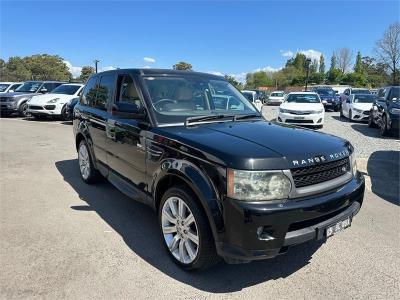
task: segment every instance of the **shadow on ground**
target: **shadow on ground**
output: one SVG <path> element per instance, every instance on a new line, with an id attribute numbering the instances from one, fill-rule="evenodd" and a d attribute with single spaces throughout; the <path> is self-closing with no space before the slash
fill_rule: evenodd
<path id="1" fill-rule="evenodd" d="M 376 151 L 369 157 L 367 165 L 367 172 L 370 177 L 371 181 L 371 189 L 373 193 L 374 193 L 383 199 L 389 202 L 400 206 L 400 202 L 399 198 L 400 192 L 400 180 L 399 176 L 400 170 L 400 151 Z"/>
<path id="2" fill-rule="evenodd" d="M 173 263 L 164 249 L 158 227 L 156 215 L 152 209 L 125 196 L 107 182 L 91 186 L 83 183 L 80 177 L 77 160 L 66 160 L 56 162 L 56 167 L 64 178 L 86 203 L 85 205 L 70 207 L 77 211 L 94 211 L 114 229 L 121 236 L 128 247 L 147 262 L 172 278 L 201 290 L 216 293 L 232 292 L 270 280 L 286 277 L 294 273 L 308 264 L 312 256 L 322 245 L 324 241 L 315 241 L 294 247 L 286 254 L 273 259 L 240 265 L 229 265 L 222 263 L 206 271 L 194 273 L 184 272 Z"/>

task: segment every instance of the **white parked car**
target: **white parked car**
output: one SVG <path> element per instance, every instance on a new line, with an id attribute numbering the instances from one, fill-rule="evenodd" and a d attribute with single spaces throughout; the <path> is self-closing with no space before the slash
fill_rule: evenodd
<path id="1" fill-rule="evenodd" d="M 0 94 L 5 93 L 11 93 L 15 91 L 16 89 L 22 85 L 22 83 L 18 82 L 0 82 Z"/>
<path id="2" fill-rule="evenodd" d="M 346 117 L 353 121 L 368 121 L 369 117 L 373 104 L 373 103 L 377 96 L 372 94 L 351 94 L 346 100 L 342 102 L 340 114 L 341 117 Z"/>
<path id="3" fill-rule="evenodd" d="M 282 91 L 273 91 L 268 98 L 267 103 L 268 104 L 280 104 L 284 102 L 285 97 L 285 93 Z"/>
<path id="4" fill-rule="evenodd" d="M 324 116 L 325 112 L 324 107 L 318 94 L 313 92 L 293 92 L 286 95 L 285 102 L 280 105 L 279 110 L 278 121 L 283 123 L 299 125 L 303 125 L 314 126 L 322 129 L 324 122 Z"/>
<path id="5" fill-rule="evenodd" d="M 261 112 L 262 108 L 263 105 L 261 100 L 257 98 L 257 94 L 255 91 L 247 90 L 242 90 L 241 92 L 249 101 L 253 103 L 253 104 L 257 109 L 257 110 Z"/>
<path id="6" fill-rule="evenodd" d="M 79 96 L 81 92 L 84 85 L 82 84 L 72 83 L 74 84 L 63 84 L 54 89 L 52 92 L 47 94 L 34 96 L 27 102 L 28 106 L 27 113 L 31 114 L 33 117 L 38 118 L 46 116 L 56 116 L 60 117 L 67 118 L 67 109 L 66 105 L 70 100 L 75 98 Z"/>

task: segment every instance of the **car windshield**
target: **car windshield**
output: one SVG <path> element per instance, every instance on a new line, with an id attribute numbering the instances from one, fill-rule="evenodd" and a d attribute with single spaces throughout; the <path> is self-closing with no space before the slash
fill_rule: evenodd
<path id="1" fill-rule="evenodd" d="M 315 91 L 320 95 L 325 96 L 334 96 L 335 94 L 334 90 L 326 89 L 323 89 Z"/>
<path id="2" fill-rule="evenodd" d="M 271 93 L 271 97 L 283 97 L 284 94 L 282 93 L 275 92 L 277 93 Z"/>
<path id="3" fill-rule="evenodd" d="M 0 92 L 4 92 L 10 85 L 11 84 L 2 84 L 4 83 L 0 84 Z"/>
<path id="4" fill-rule="evenodd" d="M 353 89 L 352 92 L 352 94 L 371 94 L 371 92 L 367 89 Z"/>
<path id="5" fill-rule="evenodd" d="M 76 93 L 81 86 L 79 85 L 60 85 L 51 92 L 53 94 L 61 94 L 72 95 Z"/>
<path id="6" fill-rule="evenodd" d="M 225 114 L 234 115 L 254 115 L 257 111 L 242 94 L 227 81 L 215 79 L 213 77 L 189 75 L 183 76 L 149 76 L 143 77 L 145 85 L 149 93 L 155 111 L 155 115 L 159 124 L 169 124 L 184 123 L 188 117 L 205 116 L 209 116 Z"/>
<path id="7" fill-rule="evenodd" d="M 20 92 L 35 93 L 39 88 L 42 84 L 42 82 L 25 82 L 25 83 L 20 86 L 20 87 L 16 89 L 16 92 Z"/>
<path id="8" fill-rule="evenodd" d="M 371 94 L 363 94 L 365 95 L 360 94 L 358 95 L 356 95 L 353 101 L 355 103 L 373 103 L 376 98 L 376 96 Z"/>
<path id="9" fill-rule="evenodd" d="M 393 88 L 391 93 L 390 95 L 390 99 L 388 100 L 395 102 L 400 102 L 400 87 L 395 87 L 397 88 Z"/>
<path id="10" fill-rule="evenodd" d="M 286 102 L 293 103 L 320 103 L 320 101 L 319 97 L 315 94 L 289 94 L 288 98 L 287 98 Z"/>

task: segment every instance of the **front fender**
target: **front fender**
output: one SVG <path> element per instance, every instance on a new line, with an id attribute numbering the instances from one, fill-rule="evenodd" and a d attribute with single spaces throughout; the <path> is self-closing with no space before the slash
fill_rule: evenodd
<path id="1" fill-rule="evenodd" d="M 223 230 L 223 221 L 220 198 L 216 188 L 205 172 L 196 165 L 187 160 L 177 159 L 166 159 L 161 162 L 160 166 L 156 172 L 151 186 L 151 194 L 153 195 L 153 199 L 156 199 L 157 186 L 167 177 L 173 175 L 184 181 L 194 192 L 197 196 L 204 211 L 208 219 L 215 241 L 219 240 L 218 233 Z M 155 203 L 155 207 L 157 207 L 157 203 Z"/>

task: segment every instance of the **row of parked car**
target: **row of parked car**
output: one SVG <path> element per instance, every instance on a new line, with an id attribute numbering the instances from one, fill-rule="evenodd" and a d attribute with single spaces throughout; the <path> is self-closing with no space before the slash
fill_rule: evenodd
<path id="1" fill-rule="evenodd" d="M 80 83 L 71 83 L 55 81 L 28 81 L 23 83 L 3 82 L 0 83 L 0 109 L 2 117 L 16 113 L 22 116 L 32 116 L 39 119 L 47 116 L 60 117 L 66 120 L 70 119 L 73 107 L 77 102 L 84 85 Z"/>
<path id="2" fill-rule="evenodd" d="M 304 91 L 285 94 L 284 91 L 275 91 L 271 93 L 269 97 L 261 96 L 254 91 L 245 90 L 241 93 L 255 105 L 260 112 L 262 108 L 262 100 L 266 105 L 280 104 L 278 119 L 279 122 L 299 125 L 304 125 L 322 128 L 324 123 L 324 114 L 326 110 L 340 111 L 340 116 L 348 119 L 352 121 L 367 121 L 370 128 L 378 127 L 382 136 L 395 134 L 399 132 L 399 117 L 400 113 L 399 100 L 399 86 L 390 86 L 381 88 L 373 91 L 363 88 L 354 88 L 348 87 L 340 94 L 331 87 L 327 86 L 312 87 L 310 92 Z"/>

